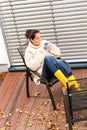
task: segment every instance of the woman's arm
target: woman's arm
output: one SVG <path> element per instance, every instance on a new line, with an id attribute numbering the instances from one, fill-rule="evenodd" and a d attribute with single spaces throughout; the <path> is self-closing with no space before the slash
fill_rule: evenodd
<path id="1" fill-rule="evenodd" d="M 61 53 L 59 47 L 58 48 L 55 44 L 49 43 L 45 43 L 47 44 L 43 44 L 45 45 L 45 49 L 47 49 L 49 53 L 50 53 L 56 57 L 61 57 Z"/>
<path id="2" fill-rule="evenodd" d="M 36 71 L 42 66 L 42 64 L 44 56 L 42 53 L 42 52 L 39 48 L 38 50 L 35 54 L 34 56 L 33 52 L 27 49 L 26 48 L 25 55 L 25 60 L 27 67 L 29 67 L 31 70 Z"/>

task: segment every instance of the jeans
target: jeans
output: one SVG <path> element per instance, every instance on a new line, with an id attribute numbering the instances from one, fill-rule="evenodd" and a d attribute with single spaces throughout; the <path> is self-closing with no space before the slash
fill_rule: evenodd
<path id="1" fill-rule="evenodd" d="M 42 72 L 42 76 L 49 81 L 50 81 L 55 78 L 57 77 L 54 77 L 54 73 L 58 70 L 61 70 L 63 73 L 67 78 L 71 75 L 72 75 L 72 73 L 71 69 L 66 61 L 62 59 L 57 59 L 54 57 L 49 55 L 45 57 L 44 60 Z"/>

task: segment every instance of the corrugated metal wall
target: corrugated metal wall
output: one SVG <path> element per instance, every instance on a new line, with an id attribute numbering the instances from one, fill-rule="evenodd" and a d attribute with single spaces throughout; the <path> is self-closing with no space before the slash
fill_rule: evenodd
<path id="1" fill-rule="evenodd" d="M 24 35 L 27 28 L 35 28 L 40 30 L 44 39 L 46 39 L 54 43 L 58 43 L 62 53 L 62 58 L 63 58 L 69 62 L 87 62 L 87 42 L 87 0 L 5 0 L 1 0 L 0 3 L 0 7 L 1 21 L 4 34 L 9 57 L 10 59 L 11 65 L 17 65 L 22 64 L 22 62 L 18 53 L 17 48 L 19 45 L 26 42 L 26 39 Z"/>

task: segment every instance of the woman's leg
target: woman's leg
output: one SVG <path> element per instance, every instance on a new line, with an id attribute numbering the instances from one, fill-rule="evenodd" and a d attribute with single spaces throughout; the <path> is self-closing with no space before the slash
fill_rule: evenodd
<path id="1" fill-rule="evenodd" d="M 48 57 L 47 55 L 44 59 L 43 67 L 42 72 L 42 76 L 49 81 L 51 81 L 56 78 L 50 70 L 48 66 L 48 65 L 47 61 L 48 63 L 47 57 Z"/>
<path id="2" fill-rule="evenodd" d="M 42 74 L 44 78 L 45 74 L 48 74 L 49 76 L 50 72 L 52 76 L 57 70 L 61 70 L 67 78 L 68 77 L 73 74 L 72 73 L 70 66 L 69 68 L 69 66 L 64 60 L 60 59 L 58 60 L 52 56 L 49 55 L 45 57 L 44 60 L 43 68 L 42 73 Z M 49 75 L 48 73 L 49 71 Z"/>
<path id="3" fill-rule="evenodd" d="M 44 59 L 43 69 L 42 72 L 42 76 L 48 80 L 53 79 L 51 78 L 55 77 L 61 81 L 61 83 L 62 81 L 65 86 L 67 80 L 66 77 L 69 77 L 72 73 L 71 74 L 71 69 L 68 69 L 67 67 L 67 72 L 65 71 L 66 69 L 65 70 L 61 67 L 63 66 L 61 62 L 59 61 L 61 60 L 56 61 L 58 60 L 52 56 L 46 56 Z M 54 74 L 58 69 L 59 71 L 58 77 L 57 78 Z M 62 74 L 65 73 L 67 75 Z M 63 70 L 63 73 L 62 72 L 61 70 Z"/>
<path id="4" fill-rule="evenodd" d="M 71 69 L 67 63 L 68 62 L 66 62 L 62 59 L 57 60 L 57 59 L 51 56 L 46 56 L 44 60 L 43 68 L 42 72 L 42 76 L 47 79 L 49 77 L 50 80 L 50 77 L 54 77 L 51 75 L 53 75 L 59 80 L 63 83 L 64 86 L 66 86 L 66 82 L 70 79 L 71 80 L 75 80 L 75 77 L 72 75 L 72 73 Z M 79 89 L 78 83 L 75 81 L 72 83 L 72 81 L 69 86 L 70 86 L 74 83 L 77 90 L 78 89 Z"/>

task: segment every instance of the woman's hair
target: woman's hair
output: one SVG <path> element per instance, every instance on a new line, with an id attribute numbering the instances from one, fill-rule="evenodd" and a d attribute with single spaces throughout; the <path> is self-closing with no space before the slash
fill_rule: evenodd
<path id="1" fill-rule="evenodd" d="M 27 39 L 32 39 L 32 41 L 35 37 L 36 33 L 39 33 L 40 31 L 36 29 L 30 29 L 26 30 L 26 31 L 25 35 Z"/>

